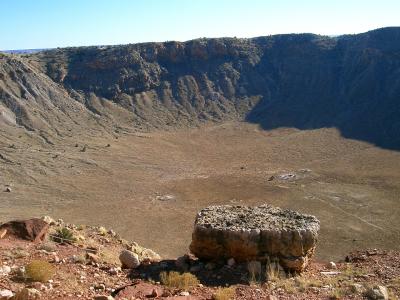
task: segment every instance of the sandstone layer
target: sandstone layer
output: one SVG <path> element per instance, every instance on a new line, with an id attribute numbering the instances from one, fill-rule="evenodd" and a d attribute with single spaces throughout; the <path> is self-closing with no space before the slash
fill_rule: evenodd
<path id="1" fill-rule="evenodd" d="M 278 259 L 281 265 L 286 269 L 300 272 L 306 267 L 315 250 L 320 224 L 318 219 L 313 216 L 302 214 L 289 210 L 285 210 L 267 205 L 256 207 L 222 205 L 224 206 L 210 206 L 200 211 L 196 218 L 190 251 L 201 259 L 210 260 L 216 260 L 233 258 L 237 261 L 246 261 L 257 260 L 263 262 Z"/>

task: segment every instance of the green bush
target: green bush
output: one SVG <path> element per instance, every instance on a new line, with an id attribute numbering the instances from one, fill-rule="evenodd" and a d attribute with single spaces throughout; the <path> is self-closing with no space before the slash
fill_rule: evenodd
<path id="1" fill-rule="evenodd" d="M 58 243 L 74 243 L 76 240 L 72 231 L 65 227 L 62 228 L 57 230 L 57 231 L 54 237 L 53 235 L 53 240 Z"/>

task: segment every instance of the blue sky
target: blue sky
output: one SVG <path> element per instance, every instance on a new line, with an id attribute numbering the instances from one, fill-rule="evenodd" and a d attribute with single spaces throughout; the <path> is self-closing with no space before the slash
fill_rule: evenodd
<path id="1" fill-rule="evenodd" d="M 22 49 L 93 45 L 118 44 L 153 41 L 178 40 L 182 41 L 202 37 L 219 37 L 226 36 L 249 37 L 281 33 L 311 32 L 321 34 L 334 35 L 346 33 L 358 33 L 381 27 L 400 25 L 400 0 L 231 0 L 1 0 L 0 21 L 0 49 Z"/>

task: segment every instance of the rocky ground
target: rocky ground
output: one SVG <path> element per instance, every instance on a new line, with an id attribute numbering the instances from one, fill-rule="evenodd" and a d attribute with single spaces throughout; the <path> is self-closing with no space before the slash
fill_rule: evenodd
<path id="1" fill-rule="evenodd" d="M 400 267 L 399 252 L 393 251 L 369 250 L 352 253 L 338 263 L 312 262 L 305 272 L 300 275 L 285 273 L 281 270 L 272 270 L 263 266 L 252 268 L 247 263 L 236 263 L 233 259 L 213 263 L 201 261 L 190 254 L 177 259 L 163 260 L 154 252 L 122 239 L 114 231 L 100 227 L 66 224 L 62 220 L 56 221 L 46 218 L 51 224 L 43 241 L 33 242 L 0 229 L 0 299 L 8 299 L 7 294 L 18 294 L 13 299 L 188 299 L 321 299 L 399 299 L 400 291 Z M 34 281 L 27 276 L 30 262 L 38 260 L 49 263 L 54 271 L 42 282 Z M 174 282 L 165 279 L 165 275 L 173 271 L 185 274 L 185 278 Z M 72 241 L 60 241 L 60 231 L 66 228 L 72 235 L 63 237 Z M 127 250 L 130 257 L 120 258 L 120 254 Z"/>

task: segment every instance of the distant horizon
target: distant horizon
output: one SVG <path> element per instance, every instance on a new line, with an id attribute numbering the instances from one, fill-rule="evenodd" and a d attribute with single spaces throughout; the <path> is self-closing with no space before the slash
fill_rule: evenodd
<path id="1" fill-rule="evenodd" d="M 203 37 L 211 38 L 226 37 L 246 38 L 279 34 L 308 33 L 330 36 L 361 33 L 378 28 L 399 26 L 400 0 L 367 1 L 363 0 L 338 0 L 334 1 L 306 0 L 299 2 L 288 0 L 277 1 L 273 0 L 205 0 L 197 1 L 175 0 L 120 0 L 112 2 L 108 0 L 70 0 L 66 1 L 40 0 L 3 0 L 0 15 L 0 25 L 3 30 L 0 39 L 0 50 L 42 49 L 104 45 L 116 45 L 170 41 L 185 41 Z"/>
<path id="2" fill-rule="evenodd" d="M 260 37 L 264 37 L 280 35 L 288 35 L 292 34 L 296 35 L 307 34 L 313 34 L 321 36 L 325 36 L 333 38 L 334 37 L 338 37 L 348 35 L 357 35 L 373 31 L 389 28 L 400 28 L 400 26 L 386 26 L 384 27 L 376 28 L 361 32 L 355 33 L 346 33 L 334 35 L 320 34 L 309 32 L 287 33 L 282 33 L 270 34 L 248 37 L 225 36 L 217 37 L 201 37 L 185 40 L 174 40 L 154 41 L 134 42 L 130 42 L 119 44 L 108 44 L 86 45 L 75 45 L 58 47 L 42 48 L 17 49 L 0 49 L 0 52 L 10 53 L 14 51 L 16 52 L 21 51 L 21 52 L 26 51 L 38 52 L 48 50 L 67 48 L 92 47 L 101 47 L 120 46 L 134 44 L 158 43 L 175 42 L 179 42 L 183 43 L 188 42 L 193 40 L 204 39 L 217 39 L 230 38 L 251 39 Z"/>

